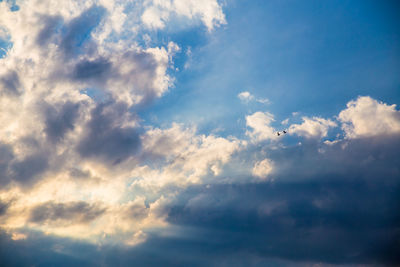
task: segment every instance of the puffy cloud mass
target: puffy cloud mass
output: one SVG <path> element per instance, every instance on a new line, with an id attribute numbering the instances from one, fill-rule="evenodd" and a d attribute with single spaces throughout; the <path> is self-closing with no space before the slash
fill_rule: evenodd
<path id="1" fill-rule="evenodd" d="M 196 2 L 180 1 L 162 2 L 139 1 L 136 5 L 121 1 L 74 1 L 68 2 L 31 0 L 18 3 L 0 1 L 0 20 L 1 38 L 7 37 L 12 45 L 0 60 L 0 195 L 1 227 L 14 236 L 22 235 L 18 229 L 38 230 L 53 235 L 84 239 L 89 242 L 120 242 L 126 245 L 135 245 L 146 240 L 145 229 L 168 225 L 163 220 L 166 213 L 163 207 L 172 193 L 163 193 L 162 188 L 167 185 L 175 187 L 199 182 L 206 176 L 217 176 L 241 143 L 233 138 L 228 139 L 211 135 L 197 135 L 195 129 L 188 129 L 175 125 L 168 129 L 145 127 L 135 110 L 145 108 L 168 91 L 174 80 L 169 73 L 173 66 L 174 56 L 181 48 L 174 42 L 163 43 L 157 46 L 140 46 L 138 32 L 144 33 L 150 24 L 148 14 L 155 10 L 160 13 L 164 25 L 175 15 L 202 22 L 210 30 L 226 21 L 221 7 L 216 1 Z"/>
<path id="2" fill-rule="evenodd" d="M 400 111 L 396 109 L 396 104 L 388 105 L 367 96 L 363 97 L 360 97 L 355 100 L 349 102 L 346 109 L 340 112 L 338 119 L 343 123 L 342 127 L 347 137 L 350 138 L 366 137 L 378 135 L 385 135 L 400 134 Z"/>
<path id="3" fill-rule="evenodd" d="M 337 125 L 335 122 L 321 118 L 317 117 L 310 118 L 306 117 L 302 117 L 303 122 L 300 124 L 292 124 L 289 129 L 289 132 L 306 138 L 322 138 L 327 136 L 329 128 L 336 127 Z"/>
<path id="4" fill-rule="evenodd" d="M 265 159 L 263 160 L 255 163 L 254 168 L 253 166 L 252 174 L 262 179 L 266 179 L 273 169 L 273 164 L 269 159 Z"/>
<path id="5" fill-rule="evenodd" d="M 254 114 L 246 116 L 246 125 L 251 128 L 250 130 L 246 132 L 250 137 L 251 139 L 256 141 L 271 140 L 277 139 L 276 131 L 270 124 L 274 121 L 274 117 L 271 113 L 267 112 L 255 112 Z"/>

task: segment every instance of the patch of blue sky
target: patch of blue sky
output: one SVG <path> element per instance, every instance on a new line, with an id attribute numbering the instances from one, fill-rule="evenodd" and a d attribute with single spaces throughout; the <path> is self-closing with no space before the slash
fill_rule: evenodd
<path id="1" fill-rule="evenodd" d="M 5 36 L 1 37 L 0 35 L 0 59 L 6 57 L 8 52 L 12 47 L 13 45 L 11 41 L 9 36 Z"/>
<path id="2" fill-rule="evenodd" d="M 80 90 L 81 95 L 82 94 L 85 94 L 98 103 L 105 102 L 108 100 L 108 95 L 102 90 L 98 88 L 94 88 L 94 87 L 92 88 L 87 88 Z"/>
<path id="3" fill-rule="evenodd" d="M 224 10 L 229 24 L 205 36 L 206 42 L 199 38 L 201 44 L 192 49 L 190 66 L 176 74 L 176 86 L 164 97 L 156 102 L 146 118 L 156 118 L 160 125 L 167 122 L 175 121 L 198 124 L 200 132 L 206 133 L 218 129 L 224 129 L 222 134 L 240 136 L 243 132 L 245 125 L 245 116 L 259 110 L 274 113 L 276 120 L 276 125 L 298 111 L 307 116 L 319 116 L 330 118 L 338 114 L 345 106 L 348 101 L 360 95 L 368 95 L 388 103 L 400 103 L 400 97 L 400 41 L 399 23 L 395 18 L 395 12 L 388 12 L 392 2 L 368 1 L 258 1 L 231 1 Z M 237 94 L 243 91 L 248 91 L 260 98 L 267 98 L 272 102 L 266 107 L 255 102 L 244 104 L 237 99 Z M 199 36 L 190 32 L 182 32 L 180 38 L 183 44 L 194 44 Z M 178 61 L 178 66 L 184 64 Z"/>
<path id="4" fill-rule="evenodd" d="M 11 11 L 15 12 L 19 10 L 21 8 L 17 5 L 16 1 L 17 2 L 16 0 L 5 0 L 6 3 L 8 3 L 9 6 Z M 3 2 L 4 0 L 0 0 L 0 2 Z"/>

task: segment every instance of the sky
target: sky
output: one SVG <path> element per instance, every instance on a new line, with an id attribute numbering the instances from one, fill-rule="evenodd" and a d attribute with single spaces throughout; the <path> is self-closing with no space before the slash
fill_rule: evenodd
<path id="1" fill-rule="evenodd" d="M 0 266 L 395 266 L 400 264 L 400 109 L 400 6 L 396 1 L 358 0 L 347 1 L 285 0 L 260 1 L 220 0 L 77 0 L 0 0 Z"/>

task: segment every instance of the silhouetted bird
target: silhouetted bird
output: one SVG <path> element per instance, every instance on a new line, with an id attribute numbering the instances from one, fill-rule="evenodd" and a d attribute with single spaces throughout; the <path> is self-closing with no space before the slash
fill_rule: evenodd
<path id="1" fill-rule="evenodd" d="M 285 135 L 287 133 L 284 129 L 283 132 Z"/>
<path id="2" fill-rule="evenodd" d="M 280 136 L 280 134 L 281 133 L 277 132 L 277 136 Z"/>

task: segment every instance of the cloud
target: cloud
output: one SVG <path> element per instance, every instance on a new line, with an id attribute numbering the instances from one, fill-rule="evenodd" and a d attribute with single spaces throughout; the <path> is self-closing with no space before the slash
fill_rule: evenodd
<path id="1" fill-rule="evenodd" d="M 125 102 L 129 105 L 144 103 L 149 103 L 154 99 L 162 96 L 172 84 L 173 81 L 171 77 L 167 75 L 167 70 L 170 62 L 169 57 L 168 50 L 163 47 L 161 48 L 150 48 L 144 49 L 140 48 L 127 50 L 121 53 L 117 53 L 113 55 L 109 55 L 114 68 L 110 71 L 114 74 L 108 80 L 106 84 L 108 89 L 116 100 Z M 174 54 L 176 50 L 172 49 L 170 53 Z"/>
<path id="2" fill-rule="evenodd" d="M 74 130 L 76 121 L 79 115 L 80 103 L 73 103 L 69 101 L 65 103 L 60 103 L 55 106 L 47 106 L 44 112 L 45 114 L 45 127 L 44 131 L 47 137 L 52 143 L 56 143 L 62 140 L 67 132 Z"/>
<path id="3" fill-rule="evenodd" d="M 251 130 L 246 132 L 246 133 L 252 140 L 256 141 L 273 140 L 277 139 L 276 131 L 270 124 L 274 121 L 274 117 L 271 113 L 267 112 L 256 112 L 251 115 L 246 116 L 246 126 L 251 128 Z"/>
<path id="4" fill-rule="evenodd" d="M 20 160 L 16 160 L 11 163 L 10 168 L 10 176 L 14 180 L 22 184 L 28 185 L 34 183 L 36 179 L 40 179 L 40 175 L 44 173 L 49 166 L 49 160 L 48 156 L 42 152 L 38 152 L 31 155 L 27 156 Z"/>
<path id="5" fill-rule="evenodd" d="M 268 159 L 264 159 L 264 160 L 255 163 L 255 164 L 252 170 L 252 174 L 257 177 L 258 177 L 263 180 L 267 178 L 267 176 L 271 173 L 273 169 L 273 165 L 272 161 Z"/>
<path id="6" fill-rule="evenodd" d="M 145 203 L 135 203 L 135 202 L 128 205 L 126 213 L 127 217 L 132 220 L 141 220 L 145 218 L 149 215 L 149 208 L 148 208 L 143 204 Z"/>
<path id="7" fill-rule="evenodd" d="M 248 91 L 246 91 L 239 93 L 238 96 L 239 99 L 244 102 L 248 102 L 254 99 L 254 96 L 249 93 Z"/>
<path id="8" fill-rule="evenodd" d="M 19 94 L 20 86 L 21 86 L 19 77 L 17 72 L 13 71 L 11 71 L 6 74 L 2 76 L 0 76 L 0 96 L 2 96 L 2 94 L 9 95 L 18 96 Z"/>
<path id="9" fill-rule="evenodd" d="M 211 177 L 220 176 L 224 165 L 229 162 L 233 154 L 245 145 L 239 140 L 235 138 L 224 138 L 212 135 L 195 135 L 195 129 L 184 129 L 181 125 L 175 124 L 171 128 L 163 129 L 150 129 L 143 137 L 143 156 L 145 160 L 151 159 L 152 164 L 148 166 L 144 166 L 139 169 L 134 171 L 135 176 L 142 177 L 133 183 L 145 187 L 163 187 L 167 185 L 184 186 L 194 183 L 201 183 L 207 176 Z"/>
<path id="10" fill-rule="evenodd" d="M 295 134 L 302 137 L 309 138 L 318 138 L 318 139 L 326 137 L 329 129 L 337 126 L 338 125 L 334 122 L 330 120 L 325 119 L 318 117 L 314 117 L 310 118 L 306 117 L 302 117 L 303 122 L 300 124 L 293 124 L 289 127 L 288 132 L 291 134 Z"/>
<path id="11" fill-rule="evenodd" d="M 61 222 L 65 224 L 73 224 L 88 223 L 93 220 L 102 215 L 105 211 L 105 209 L 100 207 L 100 205 L 91 205 L 85 202 L 55 203 L 49 202 L 38 205 L 32 209 L 30 214 L 29 221 L 35 223 L 39 223 L 41 224 L 46 223 Z"/>
<path id="12" fill-rule="evenodd" d="M 8 145 L 0 143 L 0 184 L 5 185 L 9 183 L 11 179 L 8 172 L 9 172 L 8 168 L 14 158 L 14 154 L 11 147 Z"/>
<path id="13" fill-rule="evenodd" d="M 6 2 L 0 2 L 0 34 L 12 43 L 8 52 L 0 61 L 0 186 L 1 212 L 7 212 L 7 216 L 0 216 L 0 227 L 7 230 L 11 237 L 34 230 L 56 236 L 82 240 L 136 246 L 145 241 L 148 235 L 147 229 L 166 227 L 166 205 L 175 193 L 164 189 L 167 184 L 176 189 L 192 183 L 199 183 L 207 177 L 218 176 L 240 145 L 238 139 L 196 134 L 196 130 L 174 126 L 170 129 L 159 129 L 145 125 L 137 113 L 147 109 L 150 103 L 163 95 L 173 86 L 174 78 L 169 75 L 175 56 L 182 49 L 175 42 L 162 43 L 158 46 L 140 45 L 140 34 L 150 31 L 141 21 L 143 13 L 149 8 L 164 9 L 163 3 L 135 3 L 91 0 L 66 2 L 28 0 L 21 3 L 18 12 L 12 12 Z M 164 26 L 175 18 L 201 22 L 210 30 L 225 22 L 221 6 L 215 1 L 198 2 L 174 1 L 167 9 L 169 16 L 163 18 Z"/>
<path id="14" fill-rule="evenodd" d="M 390 188 L 399 186 L 399 159 L 395 157 L 400 146 L 399 137 L 389 140 L 382 138 L 362 139 L 350 141 L 345 140 L 325 148 L 325 153 L 312 143 L 305 146 L 288 147 L 282 150 L 268 150 L 269 157 L 275 161 L 274 181 L 255 184 L 226 184 L 190 187 L 178 197 L 168 217 L 169 222 L 195 230 L 184 234 L 190 244 L 199 243 L 210 246 L 210 250 L 219 250 L 214 255 L 227 257 L 239 253 L 246 253 L 246 258 L 279 258 L 284 260 L 295 261 L 290 264 L 312 263 L 335 264 L 393 264 L 400 260 L 394 252 L 399 235 L 396 229 L 399 222 L 396 211 L 399 198 L 395 191 Z M 179 240 L 170 240 L 173 244 L 178 245 Z M 189 253 L 197 255 L 194 250 Z M 343 143 L 348 144 L 344 149 Z"/>
<path id="15" fill-rule="evenodd" d="M 142 22 L 148 27 L 156 29 L 160 29 L 164 28 L 166 24 L 173 16 L 182 17 L 189 19 L 198 19 L 206 26 L 209 31 L 213 30 L 213 28 L 226 23 L 225 16 L 219 3 L 215 0 L 196 1 L 192 0 L 174 0 L 162 1 L 152 0 L 147 2 L 144 11 L 141 17 Z"/>
<path id="16" fill-rule="evenodd" d="M 388 105 L 371 98 L 367 96 L 363 96 L 347 103 L 347 108 L 339 113 L 338 120 L 343 123 L 342 128 L 348 138 L 355 138 L 382 135 L 400 134 L 400 111 L 396 110 L 396 105 Z"/>
<path id="17" fill-rule="evenodd" d="M 86 40 L 90 40 L 88 37 L 95 28 L 100 24 L 101 20 L 106 13 L 106 9 L 101 6 L 93 6 L 83 12 L 77 17 L 73 19 L 65 26 L 66 32 L 61 41 L 60 47 L 67 57 L 76 52 L 76 51 L 80 51 L 80 47 L 85 44 Z"/>
<path id="18" fill-rule="evenodd" d="M 104 159 L 114 164 L 119 163 L 134 155 L 136 151 L 140 148 L 140 139 L 137 131 L 138 130 L 131 126 L 125 126 L 124 124 L 128 118 L 127 106 L 122 103 L 101 103 L 94 108 L 91 112 L 91 116 L 85 127 L 85 130 L 82 138 L 77 145 L 77 152 L 83 157 L 90 157 Z"/>
<path id="19" fill-rule="evenodd" d="M 388 105 L 366 96 L 367 97 L 360 97 L 356 100 L 351 101 L 347 103 L 347 108 L 340 112 L 337 119 L 342 125 L 342 129 L 347 138 L 357 138 L 374 136 L 379 135 L 391 135 L 400 133 L 400 111 L 396 110 L 396 105 Z M 336 122 L 330 119 L 326 119 L 315 116 L 311 118 L 304 115 L 302 124 L 291 124 L 288 129 L 289 134 L 293 134 L 310 139 L 314 138 L 319 139 L 327 137 L 329 129 L 334 128 L 338 126 Z M 276 139 L 276 136 L 272 134 L 277 131 L 269 125 L 274 121 L 273 115 L 267 112 L 264 113 L 260 111 L 246 117 L 246 125 L 253 130 L 246 133 L 254 140 L 261 141 L 271 139 Z M 251 99 L 251 94 L 243 94 L 242 99 Z M 287 124 L 288 120 L 284 120 L 281 124 Z"/>
<path id="20" fill-rule="evenodd" d="M 1 216 L 5 215 L 11 203 L 4 201 L 3 202 L 0 198 L 0 216 Z"/>
<path id="21" fill-rule="evenodd" d="M 248 103 L 251 101 L 255 100 L 257 102 L 264 104 L 268 104 L 270 103 L 269 99 L 265 98 L 257 98 L 249 92 L 247 91 L 243 91 L 245 92 L 242 92 L 237 95 L 239 99 L 243 102 Z"/>
<path id="22" fill-rule="evenodd" d="M 43 26 L 37 35 L 36 40 L 37 44 L 40 46 L 44 46 L 49 44 L 49 43 L 57 33 L 57 32 L 64 22 L 63 17 L 59 15 L 54 15 L 56 16 L 45 16 L 41 17 L 41 26 L 43 23 Z"/>
<path id="23" fill-rule="evenodd" d="M 75 79 L 85 81 L 83 80 L 88 80 L 92 79 L 101 80 L 108 76 L 109 72 L 111 68 L 111 64 L 107 59 L 99 58 L 98 59 L 92 60 L 86 60 L 88 59 L 83 60 L 76 65 L 73 74 L 73 78 Z"/>

